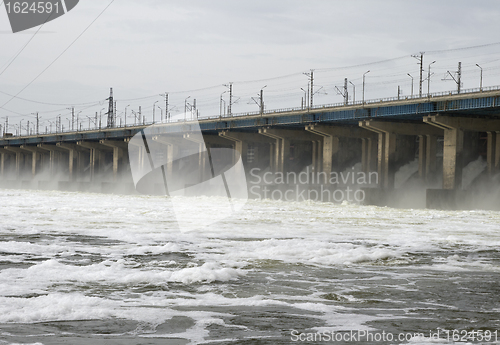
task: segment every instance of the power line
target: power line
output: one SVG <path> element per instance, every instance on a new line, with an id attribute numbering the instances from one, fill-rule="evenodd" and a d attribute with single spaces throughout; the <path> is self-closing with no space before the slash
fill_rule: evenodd
<path id="1" fill-rule="evenodd" d="M 491 46 L 500 45 L 500 42 L 494 42 L 496 43 L 492 43 L 480 45 L 465 47 L 449 49 L 442 50 L 428 51 L 427 52 L 427 53 L 432 54 L 437 54 L 441 53 L 457 51 L 473 49 L 482 48 Z"/>
<path id="2" fill-rule="evenodd" d="M 11 60 L 4 69 L 0 72 L 0 76 L 4 73 L 19 56 L 24 50 L 28 45 L 34 38 L 45 24 L 44 22 L 31 37 L 28 41 L 15 56 Z M 1 3 L 0 6 L 2 5 Z"/>
<path id="3" fill-rule="evenodd" d="M 78 39 L 82 37 L 85 33 L 100 17 L 111 5 L 114 1 L 115 0 L 111 0 L 111 1 L 100 13 L 73 41 L 70 45 L 59 54 L 47 67 L 43 70 L 30 82 L 24 87 L 15 95 L 9 100 L 0 107 L 0 108 L 4 109 L 4 107 L 20 94 L 34 82 L 46 71 L 70 48 L 75 44 Z"/>

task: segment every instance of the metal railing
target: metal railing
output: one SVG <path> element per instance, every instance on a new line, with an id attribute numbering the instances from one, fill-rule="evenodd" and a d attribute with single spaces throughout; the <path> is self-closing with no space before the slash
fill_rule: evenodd
<path id="1" fill-rule="evenodd" d="M 465 89 L 458 92 L 458 90 L 432 93 L 419 95 L 400 97 L 393 97 L 373 99 L 369 100 L 352 102 L 347 104 L 343 102 L 327 104 L 323 104 L 311 107 L 299 107 L 281 108 L 269 110 L 262 112 L 259 111 L 235 113 L 230 115 L 220 116 L 209 116 L 196 118 L 199 120 L 229 120 L 227 119 L 249 116 L 277 115 L 285 113 L 296 113 L 300 112 L 325 109 L 326 108 L 343 108 L 357 106 L 371 105 L 379 103 L 403 101 L 415 100 L 434 99 L 440 97 L 496 91 L 500 91 L 500 86 L 491 86 L 489 87 Z M 171 121 L 158 122 L 146 121 L 139 125 L 135 124 L 131 125 L 116 126 L 111 128 L 106 127 L 98 128 L 90 128 L 79 130 L 63 129 L 58 131 L 41 133 L 25 135 L 19 134 L 12 137 L 36 137 L 44 135 L 49 135 L 67 133 L 84 133 L 114 129 L 140 128 L 156 124 L 167 123 L 175 123 Z M 188 119 L 181 119 L 176 122 L 192 121 Z M 2 139 L 8 139 L 3 134 Z"/>

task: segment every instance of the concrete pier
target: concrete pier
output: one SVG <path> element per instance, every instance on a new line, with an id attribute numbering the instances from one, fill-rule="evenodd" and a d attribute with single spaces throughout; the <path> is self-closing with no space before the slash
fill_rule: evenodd
<path id="1" fill-rule="evenodd" d="M 215 117 L 200 120 L 194 127 L 189 121 L 158 124 L 153 127 L 142 126 L 20 137 L 8 136 L 0 139 L 0 186 L 12 188 L 59 188 L 78 191 L 134 192 L 130 164 L 136 164 L 141 173 L 155 175 L 136 187 L 141 192 L 162 194 L 158 185 L 165 186 L 164 176 L 177 176 L 180 182 L 172 188 L 182 189 L 210 178 L 214 164 L 209 164 L 210 159 L 215 158 L 221 169 L 231 167 L 241 157 L 247 178 L 253 168 L 258 168 L 262 173 L 303 174 L 311 177 L 318 173 L 328 176 L 344 172 L 355 172 L 354 166 L 361 162 L 363 173 L 376 173 L 376 182 L 370 182 L 365 202 L 385 206 L 400 206 L 398 195 L 408 199 L 422 198 L 427 207 L 452 209 L 473 207 L 481 197 L 500 188 L 500 86 L 497 90 L 435 96 L 428 98 L 372 102 L 356 105 L 328 106 L 233 116 L 229 118 Z M 320 191 L 323 186 L 332 193 L 343 186 L 341 182 L 321 181 L 315 179 L 306 186 L 300 186 L 299 190 Z M 464 185 L 464 167 L 469 164 L 477 170 Z M 407 175 L 403 180 L 398 176 L 398 189 L 395 184 L 397 173 L 405 166 Z M 138 153 L 135 162 L 129 162 L 130 150 Z M 45 183 L 47 174 L 58 183 Z M 484 164 L 479 157 L 485 157 L 488 170 L 482 171 Z M 210 154 L 220 148 L 224 157 Z M 414 159 L 418 159 L 418 174 L 415 170 Z M 158 163 L 166 173 L 159 174 Z M 201 132 L 193 133 L 192 128 L 199 128 Z M 149 152 L 146 148 L 144 138 L 148 142 Z M 490 203 L 500 205 L 498 200 Z"/>
<path id="2" fill-rule="evenodd" d="M 461 189 L 462 183 L 463 156 L 464 150 L 464 131 L 487 132 L 494 130 L 500 131 L 500 119 L 483 119 L 445 116 L 438 115 L 425 117 L 423 122 L 444 130 L 443 174 L 443 189 Z M 488 164 L 492 171 L 498 163 L 496 160 L 496 136 L 488 135 Z"/>
<path id="3" fill-rule="evenodd" d="M 425 140 L 420 140 L 421 145 L 419 146 L 420 158 L 420 171 L 430 171 L 435 164 L 435 149 L 432 153 L 432 144 L 430 140 L 442 134 L 441 130 L 419 123 L 399 123 L 369 120 L 359 122 L 360 127 L 374 132 L 378 134 L 378 166 L 379 182 L 381 187 L 390 189 L 394 188 L 394 179 L 397 169 L 414 158 L 416 136 L 422 137 L 425 136 Z M 427 152 L 427 135 L 429 138 L 429 152 Z"/>
<path id="4" fill-rule="evenodd" d="M 375 170 L 375 162 L 372 156 L 375 152 L 372 148 L 377 140 L 376 135 L 364 129 L 353 126 L 331 126 L 316 124 L 305 126 L 306 131 L 311 132 L 319 136 L 323 137 L 323 149 L 318 159 L 322 164 L 322 170 L 328 177 L 334 169 L 340 172 L 347 167 L 347 163 L 352 162 L 354 156 L 358 155 L 361 147 L 361 160 L 363 165 L 363 169 L 366 173 L 371 169 Z"/>

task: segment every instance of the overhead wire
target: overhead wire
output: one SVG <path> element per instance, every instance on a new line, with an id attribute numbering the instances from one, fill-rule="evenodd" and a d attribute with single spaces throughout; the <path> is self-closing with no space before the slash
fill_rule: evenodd
<path id="1" fill-rule="evenodd" d="M 26 89 L 33 83 L 46 71 L 66 53 L 87 31 L 101 16 L 111 5 L 115 0 L 111 0 L 110 2 L 98 15 L 76 38 L 71 42 L 69 46 L 62 51 L 48 66 L 44 69 L 32 80 L 25 86 L 15 95 L 2 105 L 0 108 L 4 109 L 4 107 L 14 99 L 16 98 Z"/>
<path id="2" fill-rule="evenodd" d="M 39 26 L 39 27 L 36 31 L 30 38 L 26 43 L 19 51 L 10 61 L 4 69 L 0 72 L 0 76 L 6 71 L 19 56 L 34 38 L 39 32 L 45 24 L 44 22 L 43 24 Z M 0 5 L 1 7 L 1 3 Z"/>

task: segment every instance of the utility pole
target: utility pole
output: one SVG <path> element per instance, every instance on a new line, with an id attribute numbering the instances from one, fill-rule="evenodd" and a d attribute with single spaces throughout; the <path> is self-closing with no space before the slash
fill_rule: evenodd
<path id="1" fill-rule="evenodd" d="M 310 73 L 302 73 L 305 75 L 309 77 L 310 79 L 308 87 L 309 95 L 309 102 L 310 100 L 309 108 L 311 109 L 313 106 L 314 87 L 314 69 L 312 69 L 311 68 Z"/>
<path id="2" fill-rule="evenodd" d="M 338 94 L 342 95 L 344 99 L 344 105 L 348 105 L 348 92 L 347 87 L 348 83 L 347 78 L 345 78 L 344 83 L 343 93 L 336 85 L 335 88 L 336 89 Z"/>
<path id="3" fill-rule="evenodd" d="M 428 76 L 427 80 L 428 84 L 428 97 L 430 97 L 430 83 L 432 74 L 431 73 L 431 65 L 435 63 L 436 62 L 435 60 L 429 64 L 428 67 Z"/>
<path id="4" fill-rule="evenodd" d="M 169 118 L 168 114 L 169 100 L 169 96 L 168 92 L 165 92 L 165 94 L 161 94 L 159 95 L 165 98 L 165 118 L 168 122 Z M 162 115 L 161 121 L 163 121 L 163 117 Z"/>
<path id="5" fill-rule="evenodd" d="M 36 134 L 39 135 L 39 114 L 37 111 L 36 116 Z"/>
<path id="6" fill-rule="evenodd" d="M 110 88 L 110 97 L 108 98 L 109 102 L 108 109 L 108 117 L 107 126 L 108 128 L 112 128 L 115 127 L 114 118 L 114 107 L 113 94 L 113 90 L 114 89 Z"/>
<path id="7" fill-rule="evenodd" d="M 459 62 L 458 65 L 457 78 L 458 76 L 458 93 L 460 93 L 461 89 L 461 73 L 462 75 L 461 68 L 461 62 Z"/>
<path id="8" fill-rule="evenodd" d="M 233 84 L 231 81 L 229 84 L 229 94 L 230 92 L 229 99 L 228 114 L 231 118 L 232 114 L 232 95 L 233 97 L 232 88 Z"/>
<path id="9" fill-rule="evenodd" d="M 264 112 L 264 106 L 263 93 L 263 89 L 267 87 L 267 85 L 265 85 L 265 86 L 261 88 L 259 95 L 258 93 L 259 98 L 258 102 L 254 97 L 251 97 L 251 100 L 255 102 L 259 107 L 260 116 L 262 116 Z M 251 103 L 252 102 L 248 103 L 251 104 Z"/>
<path id="10" fill-rule="evenodd" d="M 169 95 L 166 91 L 165 95 L 166 94 L 165 98 L 166 102 L 165 111 L 165 117 L 167 120 L 168 122 L 169 118 L 169 114 L 168 110 L 169 104 Z"/>
<path id="11" fill-rule="evenodd" d="M 344 87 L 345 101 L 345 105 L 348 105 L 348 80 L 349 79 L 345 78 L 344 83 Z"/>
<path id="12" fill-rule="evenodd" d="M 457 85 L 457 93 L 460 93 L 461 91 L 461 62 L 458 63 L 458 68 L 457 72 L 455 72 L 457 76 L 457 78 L 449 71 L 447 71 L 447 74 L 454 80 Z M 442 80 L 448 80 L 450 79 L 446 79 L 446 75 Z"/>
<path id="13" fill-rule="evenodd" d="M 423 60 L 424 62 L 423 55 L 425 54 L 424 52 L 420 52 L 420 55 L 411 55 L 419 61 L 420 67 L 420 72 L 419 91 L 419 97 L 422 97 L 422 93 L 423 75 Z"/>
<path id="14" fill-rule="evenodd" d="M 263 91 L 263 87 L 260 91 L 260 114 L 262 117 L 264 112 L 264 108 Z"/>

